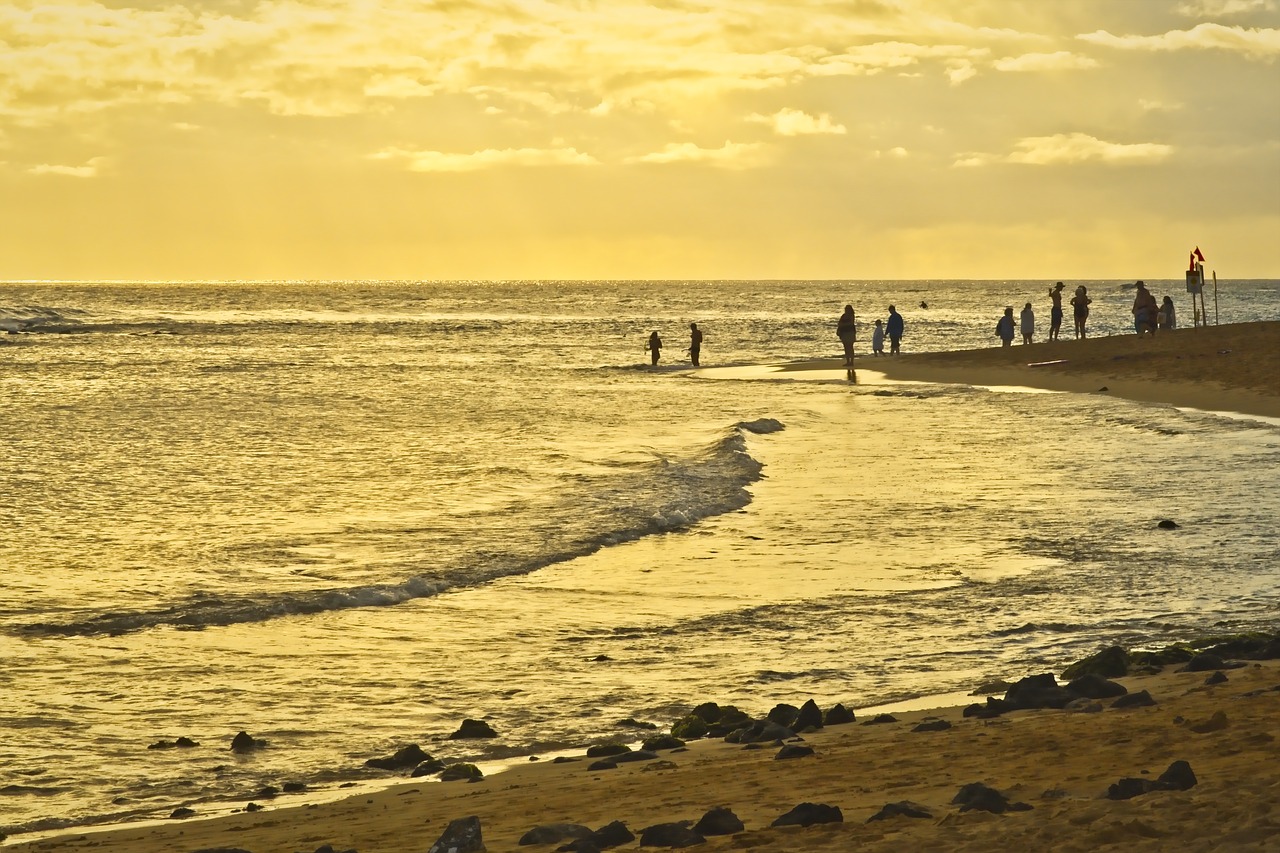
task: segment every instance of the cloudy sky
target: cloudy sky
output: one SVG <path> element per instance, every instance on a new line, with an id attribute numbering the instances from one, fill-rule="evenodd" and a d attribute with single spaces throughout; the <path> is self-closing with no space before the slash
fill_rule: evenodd
<path id="1" fill-rule="evenodd" d="M 1177 278 L 1196 244 L 1222 278 L 1280 277 L 1280 0 L 286 0 L 207 0 L 203 2 L 9 0 L 0 6 L 0 279 L 399 278 Z"/>

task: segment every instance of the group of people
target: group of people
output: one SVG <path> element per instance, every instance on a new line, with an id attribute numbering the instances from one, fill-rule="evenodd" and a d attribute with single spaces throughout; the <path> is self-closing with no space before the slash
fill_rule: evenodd
<path id="1" fill-rule="evenodd" d="M 890 342 L 890 354 L 899 354 L 901 341 L 905 330 L 905 321 L 894 305 L 889 305 L 888 310 L 889 315 L 887 320 L 876 319 L 872 335 L 872 350 L 874 355 L 879 356 L 884 355 L 884 342 L 887 335 Z M 837 323 L 837 336 L 843 345 L 844 355 L 844 366 L 853 367 L 854 353 L 853 349 L 856 341 L 856 317 L 852 305 L 847 305 Z"/>
<path id="2" fill-rule="evenodd" d="M 695 321 L 690 326 L 690 345 L 688 350 L 693 367 L 700 367 L 700 351 L 703 339 L 703 334 Z M 658 366 L 663 343 L 657 330 L 651 333 L 644 349 L 650 353 L 652 366 Z"/>
<path id="3" fill-rule="evenodd" d="M 1167 294 L 1159 305 L 1142 280 L 1135 284 L 1136 294 L 1132 311 L 1137 335 L 1154 335 L 1157 329 L 1170 330 L 1176 328 L 1176 314 L 1172 298 Z M 1005 347 L 1011 346 L 1017 332 L 1021 332 L 1023 345 L 1032 343 L 1035 332 L 1035 316 L 1032 305 L 1029 301 L 1024 307 L 1016 324 L 1011 306 L 1005 308 L 1004 314 L 997 323 L 995 333 Z M 1069 302 L 1073 312 L 1076 339 L 1085 339 L 1091 301 L 1086 286 L 1080 284 Z M 1064 287 L 1063 282 L 1058 282 L 1048 291 L 1051 302 L 1050 326 L 1048 336 L 1048 341 L 1057 341 L 1064 314 L 1062 295 Z"/>

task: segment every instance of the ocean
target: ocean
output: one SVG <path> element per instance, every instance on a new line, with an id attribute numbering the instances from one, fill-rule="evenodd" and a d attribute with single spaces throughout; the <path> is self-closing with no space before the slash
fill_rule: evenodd
<path id="1" fill-rule="evenodd" d="M 307 282 L 0 283 L 0 440 L 0 652 L 0 832 L 15 835 L 167 815 L 182 805 L 205 815 L 258 803 L 300 803 L 394 777 L 363 765 L 413 742 L 445 761 L 476 761 L 485 769 L 639 735 L 624 719 L 666 724 L 707 699 L 761 714 L 779 702 L 865 707 L 969 691 L 986 681 L 1058 669 L 1108 643 L 1153 647 L 1204 633 L 1275 628 L 1279 605 L 1280 423 L 1089 396 L 883 381 L 865 356 L 853 384 L 841 370 L 780 373 L 772 365 L 840 354 L 834 324 L 845 302 L 856 307 L 864 356 L 872 322 L 895 302 L 907 322 L 903 352 L 990 346 L 1003 306 L 1034 302 L 1043 339 L 1051 281 Z M 1217 308 L 1221 322 L 1280 319 L 1280 280 L 1222 282 Z M 1091 335 L 1131 333 L 1132 282 L 1092 281 Z M 464 718 L 484 718 L 500 735 L 493 740 L 449 740 Z M 1171 293 L 1186 326 L 1191 314 L 1181 279 L 1147 283 L 1158 298 Z M 704 330 L 701 370 L 687 362 L 688 323 Z M 269 746 L 245 755 L 227 749 L 241 729 Z M 309 791 L 262 801 L 260 790 L 301 782 Z M 666 345 L 653 369 L 644 344 L 655 329 Z M 181 736 L 201 744 L 190 749 L 147 749 Z"/>

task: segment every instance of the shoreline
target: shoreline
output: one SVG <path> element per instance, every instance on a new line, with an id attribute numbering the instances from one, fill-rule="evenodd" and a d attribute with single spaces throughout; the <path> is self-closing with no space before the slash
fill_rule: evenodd
<path id="1" fill-rule="evenodd" d="M 1165 331 L 1153 337 L 1122 335 L 957 351 L 910 353 L 898 356 L 859 355 L 854 368 L 878 372 L 891 381 L 911 381 L 991 387 L 1025 387 L 1069 393 L 1104 394 L 1125 399 L 1214 412 L 1228 412 L 1280 419 L 1280 322 L 1270 321 Z M 844 371 L 840 358 L 793 362 L 780 367 L 783 372 L 811 370 Z"/>
<path id="2" fill-rule="evenodd" d="M 716 739 L 691 740 L 686 748 L 606 770 L 588 770 L 591 760 L 528 763 L 472 784 L 403 780 L 378 791 L 356 791 L 343 798 L 270 807 L 259 812 L 110 826 L 34 839 L 11 838 L 3 849 L 27 853 L 87 850 L 110 853 L 235 849 L 258 853 L 314 850 L 324 844 L 361 853 L 422 853 L 454 819 L 478 816 L 487 850 L 555 850 L 560 844 L 520 846 L 520 836 L 537 826 L 569 822 L 596 829 L 619 820 L 633 833 L 662 822 L 696 821 L 711 808 L 730 808 L 746 826 L 737 835 L 707 836 L 706 850 L 758 848 L 814 851 L 930 849 L 975 850 L 1012 845 L 1035 849 L 1091 850 L 1112 843 L 1143 849 L 1220 849 L 1232 840 L 1243 848 L 1273 836 L 1280 827 L 1280 807 L 1272 796 L 1280 747 L 1271 731 L 1280 709 L 1280 661 L 1264 660 L 1225 670 L 1225 682 L 1205 671 L 1180 672 L 1171 664 L 1157 674 L 1117 678 L 1131 693 L 1147 690 L 1156 704 L 1119 709 L 1106 699 L 1086 711 L 1021 709 L 988 720 L 965 715 L 963 705 L 895 712 L 893 720 L 873 724 L 874 713 L 801 736 L 813 754 L 780 761 L 778 742 L 746 747 Z M 1107 799 L 1108 788 L 1123 778 L 1154 779 L 1176 760 L 1187 761 L 1199 782 L 1189 790 L 1161 790 L 1123 800 Z M 978 781 L 1031 808 L 1002 814 L 961 810 L 952 801 L 961 787 Z M 844 822 L 771 828 L 772 821 L 804 801 L 839 807 Z M 869 820 L 888 803 L 911 802 L 931 817 Z"/>

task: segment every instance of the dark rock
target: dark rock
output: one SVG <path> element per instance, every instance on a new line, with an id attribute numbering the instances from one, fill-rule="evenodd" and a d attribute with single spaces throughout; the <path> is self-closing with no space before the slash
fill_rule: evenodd
<path id="1" fill-rule="evenodd" d="M 202 848 L 192 852 L 195 853 L 249 853 L 249 851 L 239 848 L 215 847 L 217 848 Z M 0 840 L 3 840 L 1 836 Z"/>
<path id="2" fill-rule="evenodd" d="M 1091 656 L 1082 659 L 1068 666 L 1063 673 L 1064 678 L 1073 680 L 1087 674 L 1094 674 L 1106 678 L 1124 677 L 1128 672 L 1130 661 L 1130 655 L 1126 650 L 1118 646 L 1112 646 L 1103 649 Z"/>
<path id="3" fill-rule="evenodd" d="M 200 743 L 189 738 L 181 736 L 174 741 L 174 746 L 178 748 L 195 748 L 200 746 Z"/>
<path id="4" fill-rule="evenodd" d="M 789 744 L 782 747 L 776 755 L 774 756 L 775 760 L 780 760 L 798 758 L 814 755 L 815 751 L 810 747 L 797 744 Z"/>
<path id="5" fill-rule="evenodd" d="M 483 853 L 486 849 L 483 842 L 480 820 L 476 815 L 452 820 L 437 841 L 429 849 L 428 853 Z"/>
<path id="6" fill-rule="evenodd" d="M 642 749 L 649 751 L 680 749 L 685 746 L 685 742 L 671 735 L 660 735 L 646 739 L 642 744 Z"/>
<path id="7" fill-rule="evenodd" d="M 605 654 L 599 654 L 591 659 L 591 661 L 596 662 L 608 662 L 613 660 L 611 657 Z"/>
<path id="8" fill-rule="evenodd" d="M 650 750 L 641 750 L 629 751 L 625 753 L 613 756 L 611 760 L 616 763 L 623 763 L 656 760 L 659 756 Z"/>
<path id="9" fill-rule="evenodd" d="M 941 731 L 950 729 L 954 726 L 950 722 L 942 719 L 925 721 L 918 724 L 911 730 L 914 732 L 926 732 Z"/>
<path id="10" fill-rule="evenodd" d="M 1156 781 L 1171 790 L 1188 790 L 1196 785 L 1198 781 L 1188 762 L 1184 760 L 1175 760 Z"/>
<path id="11" fill-rule="evenodd" d="M 1012 685 L 1008 682 L 1002 679 L 997 679 L 992 681 L 984 683 L 972 691 L 969 695 L 975 696 L 999 693 L 1004 694 Z"/>
<path id="12" fill-rule="evenodd" d="M 631 751 L 630 747 L 622 744 L 611 743 L 591 746 L 587 750 L 585 755 L 589 758 L 599 758 L 620 755 Z"/>
<path id="13" fill-rule="evenodd" d="M 258 749 L 263 748 L 267 745 L 267 741 L 254 738 L 242 730 L 233 738 L 229 748 L 234 751 L 239 752 L 246 752 Z"/>
<path id="14" fill-rule="evenodd" d="M 627 718 L 615 724 L 620 727 L 648 730 L 657 730 L 658 726 L 651 722 L 646 722 L 638 721 L 633 718 Z"/>
<path id="15" fill-rule="evenodd" d="M 795 706 L 784 703 L 779 703 L 766 715 L 767 719 L 781 726 L 793 729 L 797 728 L 795 722 L 799 716 L 800 709 Z"/>
<path id="16" fill-rule="evenodd" d="M 823 720 L 824 726 L 828 726 L 852 723 L 856 720 L 853 712 L 849 710 L 840 703 L 838 703 L 831 708 L 826 713 Z"/>
<path id="17" fill-rule="evenodd" d="M 887 713 L 881 713 L 869 720 L 865 720 L 860 724 L 865 726 L 894 723 L 898 722 L 898 719 Z"/>
<path id="18" fill-rule="evenodd" d="M 190 817 L 196 814 L 195 810 L 187 807 L 179 807 L 171 812 L 169 816 L 172 819 L 182 819 Z"/>
<path id="19" fill-rule="evenodd" d="M 467 763 L 456 763 L 446 767 L 442 772 L 440 777 L 442 781 L 461 781 L 476 782 L 483 779 L 483 772 L 473 764 Z"/>
<path id="20" fill-rule="evenodd" d="M 1107 798 L 1115 800 L 1129 799 L 1155 791 L 1188 790 L 1199 782 L 1187 761 L 1179 760 L 1172 763 L 1166 771 L 1156 780 L 1137 778 L 1123 778 L 1108 788 Z"/>
<path id="21" fill-rule="evenodd" d="M 1153 780 L 1138 778 L 1126 777 L 1109 786 L 1106 797 L 1112 800 L 1125 800 L 1148 793 L 1158 788 Z"/>
<path id="22" fill-rule="evenodd" d="M 281 792 L 277 787 L 268 785 L 259 790 L 255 796 L 258 798 L 273 798 Z"/>
<path id="23" fill-rule="evenodd" d="M 1066 689 L 1059 685 L 1051 672 L 1019 679 L 1006 693 L 1004 699 L 1007 704 L 1017 709 L 1061 709 L 1074 698 Z"/>
<path id="24" fill-rule="evenodd" d="M 552 759 L 552 763 L 555 764 L 572 763 L 582 760 L 576 757 L 564 756 L 560 756 Z"/>
<path id="25" fill-rule="evenodd" d="M 719 807 L 706 812 L 700 820 L 693 827 L 694 831 L 704 836 L 711 836 L 730 835 L 743 831 L 745 827 L 742 821 L 730 809 Z"/>
<path id="26" fill-rule="evenodd" d="M 1170 530 L 1179 529 L 1180 525 L 1173 521 L 1168 519 L 1163 519 L 1157 523 L 1157 527 L 1161 529 Z"/>
<path id="27" fill-rule="evenodd" d="M 1066 687 L 1067 692 L 1074 696 L 1092 699 L 1103 699 L 1121 696 L 1127 694 L 1128 690 L 1123 685 L 1093 673 L 1087 673 L 1069 682 Z"/>
<path id="28" fill-rule="evenodd" d="M 675 822 L 654 825 L 641 830 L 639 847 L 684 848 L 706 843 L 706 838 L 688 827 L 687 822 Z"/>
<path id="29" fill-rule="evenodd" d="M 422 750 L 416 743 L 402 748 L 390 757 L 369 759 L 365 762 L 365 766 L 388 771 L 402 770 L 415 768 L 422 763 L 434 760 L 431 755 Z"/>
<path id="30" fill-rule="evenodd" d="M 429 757 L 428 759 L 415 767 L 409 776 L 416 778 L 439 773 L 444 770 L 446 766 L 445 762 L 437 758 Z"/>
<path id="31" fill-rule="evenodd" d="M 821 823 L 843 823 L 843 816 L 841 810 L 835 806 L 805 802 L 797 806 L 775 820 L 771 825 L 772 827 L 787 826 L 800 826 L 805 827 Z"/>
<path id="32" fill-rule="evenodd" d="M 1070 701 L 1063 710 L 1074 713 L 1098 713 L 1102 711 L 1103 707 L 1100 701 L 1084 697 Z"/>
<path id="33" fill-rule="evenodd" d="M 306 783 L 295 781 L 284 782 L 282 786 L 282 791 L 285 793 L 296 793 L 306 791 L 307 787 Z"/>
<path id="34" fill-rule="evenodd" d="M 922 806 L 908 801 L 901 801 L 894 803 L 888 803 L 878 812 L 868 819 L 868 823 L 873 821 L 884 820 L 894 817 L 923 818 L 932 818 L 932 814 Z"/>
<path id="35" fill-rule="evenodd" d="M 566 824 L 562 823 L 538 826 L 528 831 L 519 839 L 518 844 L 522 846 L 529 845 L 558 843 L 570 839 L 582 839 L 591 838 L 592 830 L 585 826 L 577 824 Z"/>
<path id="36" fill-rule="evenodd" d="M 994 697 L 988 697 L 986 704 L 975 703 L 965 707 L 961 715 L 966 718 L 973 717 L 980 719 L 988 719 L 1000 716 L 1002 714 L 1015 709 L 1002 699 Z"/>
<path id="37" fill-rule="evenodd" d="M 484 720 L 464 719 L 457 731 L 449 735 L 449 739 L 469 739 L 494 738 L 499 735 Z"/>
<path id="38" fill-rule="evenodd" d="M 587 768 L 588 772 L 608 770 L 612 770 L 617 768 L 617 764 L 615 760 L 611 759 L 602 759 L 592 763 Z"/>
<path id="39" fill-rule="evenodd" d="M 1195 655 L 1183 666 L 1176 671 L 1181 672 L 1199 672 L 1216 670 L 1220 670 L 1226 668 L 1226 663 L 1219 655 L 1208 653 L 1201 653 Z"/>
<path id="40" fill-rule="evenodd" d="M 1204 734 L 1222 730 L 1228 727 L 1228 719 L 1225 713 L 1221 710 L 1216 710 L 1208 719 L 1189 724 L 1188 727 L 1190 731 L 1200 734 Z"/>
<path id="41" fill-rule="evenodd" d="M 723 715 L 722 709 L 714 702 L 706 702 L 697 706 L 692 710 L 691 715 L 698 717 L 708 724 L 714 723 L 720 720 Z"/>
<path id="42" fill-rule="evenodd" d="M 1127 694 L 1116 699 L 1111 705 L 1112 709 L 1124 708 L 1153 706 L 1158 703 L 1152 698 L 1148 691 L 1145 689 L 1136 693 Z"/>
<path id="43" fill-rule="evenodd" d="M 735 734 L 738 738 L 730 742 L 743 743 L 757 743 L 787 740 L 796 737 L 796 732 L 773 721 L 766 719 L 752 722 L 749 726 L 725 738 L 727 740 Z"/>
<path id="44" fill-rule="evenodd" d="M 809 699 L 802 705 L 796 718 L 790 727 L 797 731 L 801 731 L 821 729 L 824 725 L 822 712 L 814 700 Z"/>
<path id="45" fill-rule="evenodd" d="M 602 848 L 597 845 L 591 838 L 585 839 L 578 839 L 554 849 L 559 853 L 602 853 Z"/>
<path id="46" fill-rule="evenodd" d="M 980 810 L 997 814 L 1001 814 L 1007 811 L 1019 811 L 1028 810 L 1032 807 L 1024 803 L 1010 803 L 1007 797 L 1000 792 L 982 783 L 976 782 L 963 785 L 951 802 L 960 806 L 960 811 Z"/>
<path id="47" fill-rule="evenodd" d="M 244 811 L 251 813 L 261 811 L 266 808 L 254 802 L 250 802 L 245 806 Z"/>
<path id="48" fill-rule="evenodd" d="M 588 840 L 602 850 L 628 843 L 636 838 L 623 822 L 616 820 L 596 830 Z"/>
<path id="49" fill-rule="evenodd" d="M 1205 679 L 1204 684 L 1210 686 L 1227 682 L 1228 678 L 1222 670 L 1217 670 Z"/>
<path id="50" fill-rule="evenodd" d="M 687 715 L 672 724 L 670 732 L 672 736 L 686 741 L 705 737 L 710 730 L 710 726 L 703 717 L 695 713 Z"/>

